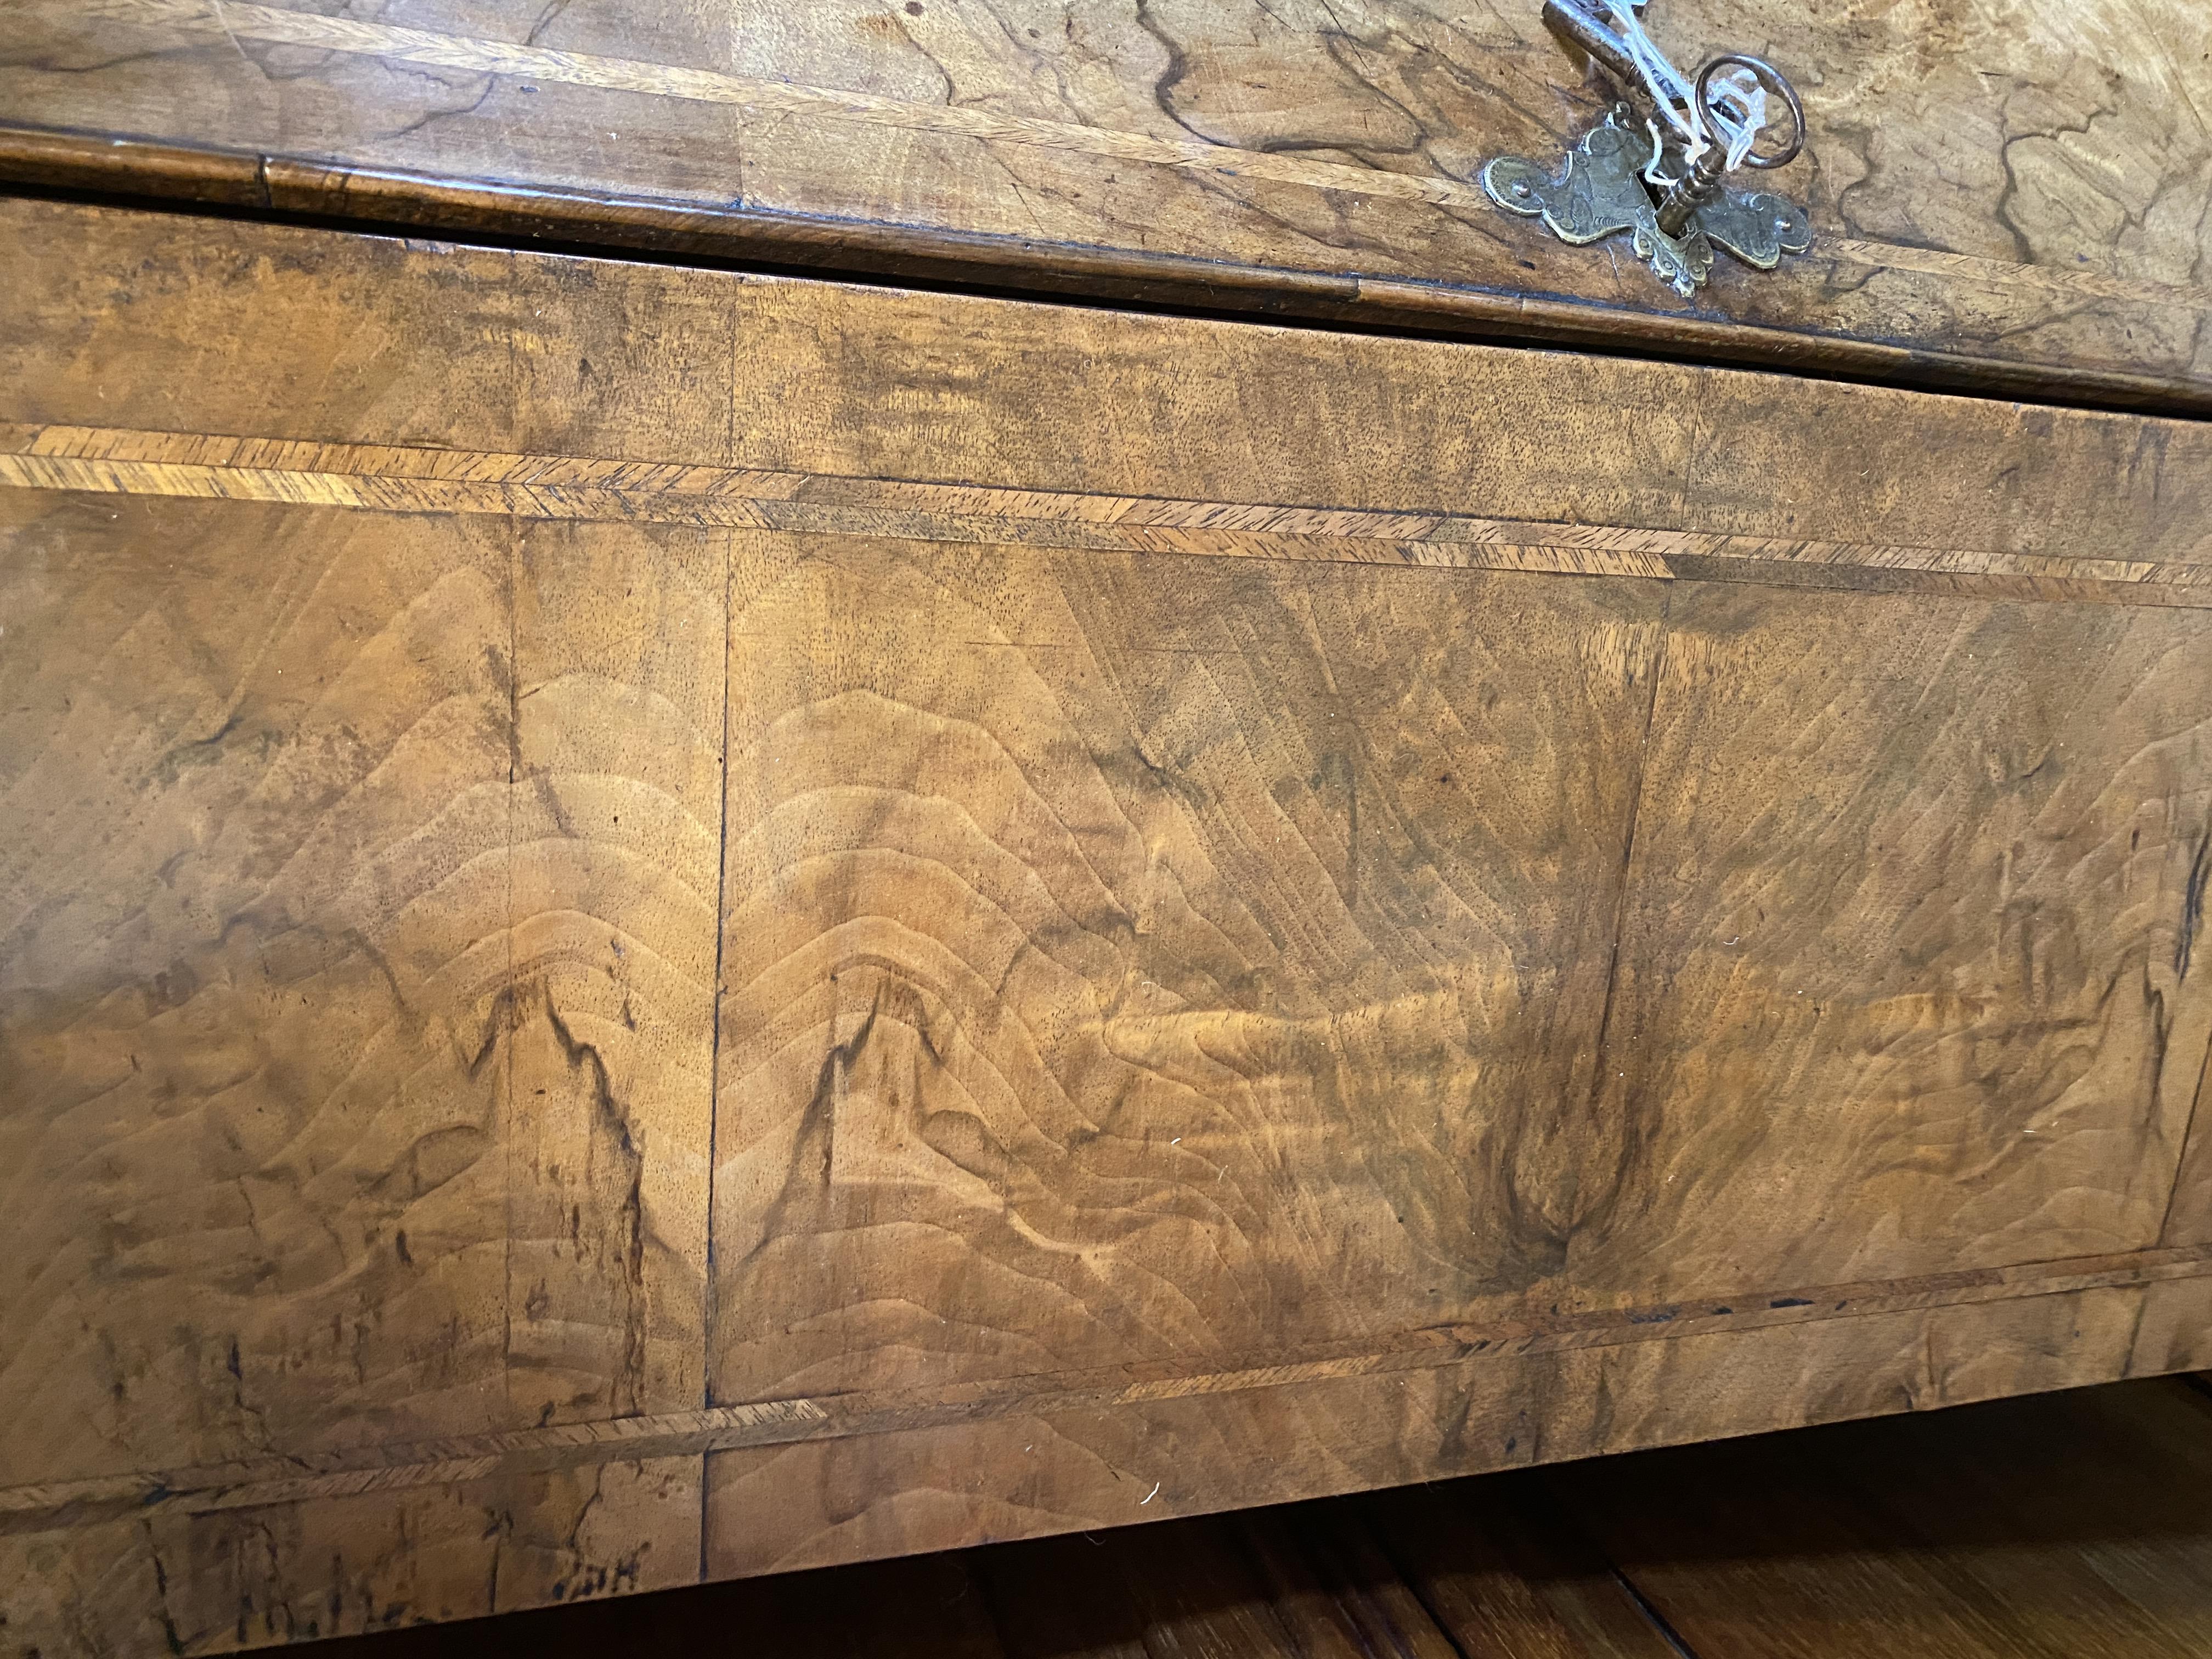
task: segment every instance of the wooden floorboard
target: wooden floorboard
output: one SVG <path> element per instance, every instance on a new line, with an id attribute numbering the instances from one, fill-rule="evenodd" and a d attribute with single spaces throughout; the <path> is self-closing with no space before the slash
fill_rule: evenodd
<path id="1" fill-rule="evenodd" d="M 866 1655 L 889 1659 L 2186 1659 L 2212 1651 L 2212 1382 L 2160 1379 L 1616 1457 L 1266 1510 L 790 1575 L 337 1641 L 317 1649 L 323 1659 L 553 1659 L 573 1653 L 690 1651 L 791 1659 Z"/>
<path id="2" fill-rule="evenodd" d="M 1869 1433 L 1868 1425 L 1561 1468 L 1546 1478 L 1565 1504 L 1700 1659 L 1791 1659 L 1876 1651 L 1901 1659 L 2082 1659 L 2087 1656 L 2203 1655 L 2212 1643 L 2212 1400 L 2178 1385 L 2024 1398 L 1999 1411 L 1942 1414 Z"/>

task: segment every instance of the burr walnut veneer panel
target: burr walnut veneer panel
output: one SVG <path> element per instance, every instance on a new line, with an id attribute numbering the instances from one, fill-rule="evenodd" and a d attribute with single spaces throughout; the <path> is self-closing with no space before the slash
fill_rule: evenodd
<path id="1" fill-rule="evenodd" d="M 864 289 L 14 201 L 0 214 L 0 1653 L 192 1653 L 2212 1364 L 2211 951 L 2202 934 L 2212 837 L 2212 439 L 2203 427 L 1652 363 Z"/>

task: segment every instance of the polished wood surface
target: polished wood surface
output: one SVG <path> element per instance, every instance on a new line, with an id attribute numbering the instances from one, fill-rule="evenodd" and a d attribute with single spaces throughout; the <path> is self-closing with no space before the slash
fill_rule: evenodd
<path id="1" fill-rule="evenodd" d="M 1711 288 L 1683 301 L 1619 243 L 1577 250 L 1493 206 L 1474 181 L 1484 161 L 1504 152 L 1558 159 L 1614 94 L 1540 24 L 1539 0 L 1473 9 L 1406 0 L 1340 4 L 851 0 L 820 4 L 415 0 L 369 15 L 225 0 L 17 0 L 0 70 L 0 171 L 15 179 L 596 242 L 611 240 L 842 267 L 1636 347 L 2061 396 L 2203 407 L 2212 403 L 2204 173 L 2212 164 L 2212 13 L 2188 0 L 1988 0 L 1966 6 L 1927 0 L 1809 13 L 1787 0 L 1665 0 L 1650 16 L 1656 38 L 1687 67 L 1724 48 L 1763 52 L 1796 79 L 1809 112 L 1807 156 L 1771 179 L 1812 211 L 1815 249 L 1761 274 L 1721 255 Z"/>
<path id="2" fill-rule="evenodd" d="M 349 1638 L 331 1648 L 331 1659 L 489 1659 L 744 1644 L 792 1659 L 2197 1659 L 2212 1642 L 2212 1396 L 2164 1380 L 1503 1474 L 1240 1514 L 848 1567 L 426 1630 Z"/>
<path id="3" fill-rule="evenodd" d="M 0 277 L 21 325 L 0 336 L 0 1613 L 43 1656 L 222 1648 L 1261 1503 L 2212 1364 L 2205 902 L 2212 802 L 2212 434 L 2204 426 L 1675 365 L 923 295 L 19 201 L 0 205 Z"/>

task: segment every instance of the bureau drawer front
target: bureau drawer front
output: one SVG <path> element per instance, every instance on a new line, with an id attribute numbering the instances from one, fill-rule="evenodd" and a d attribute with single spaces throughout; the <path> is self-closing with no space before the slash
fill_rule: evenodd
<path id="1" fill-rule="evenodd" d="M 2212 1030 L 2202 926 L 2212 809 L 2212 441 L 2196 426 L 1668 365 L 924 295 L 11 202 L 0 252 L 19 327 L 0 346 L 0 1067 L 8 1188 L 0 1333 L 0 1608 L 47 1652 L 199 1650 L 1322 1492 L 2212 1363 L 2212 1167 L 2197 1106 Z"/>

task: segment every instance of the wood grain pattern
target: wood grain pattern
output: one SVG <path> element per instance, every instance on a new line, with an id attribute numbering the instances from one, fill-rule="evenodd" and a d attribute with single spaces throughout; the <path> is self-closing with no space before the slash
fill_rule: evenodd
<path id="1" fill-rule="evenodd" d="M 1117 1525 L 1836 1419 L 1934 1407 L 2138 1373 L 2135 1342 L 2148 1291 L 2116 1288 L 1893 1314 L 1835 1317 L 1765 1331 L 1727 1331 L 1555 1352 L 1504 1350 L 1435 1368 L 1297 1378 L 1221 1395 L 1138 1396 L 1086 1406 L 1045 1398 L 1032 1413 L 715 1453 L 708 1461 L 705 1544 L 710 1576 L 747 1575 L 959 1546 L 974 1540 Z"/>
<path id="2" fill-rule="evenodd" d="M 1556 156 L 1612 95 L 1542 27 L 1535 3 L 1470 15 L 1412 0 L 1343 6 L 1036 4 L 861 0 L 830 7 L 433 5 L 368 18 L 230 0 L 35 0 L 0 67 L 0 113 L 16 125 L 0 152 L 14 178 L 593 241 L 601 240 L 1425 325 L 1636 343 L 1696 354 L 2110 399 L 2204 405 L 2208 35 L 2201 10 L 2167 0 L 2103 0 L 2057 11 L 2018 0 L 1964 8 L 1932 0 L 1811 17 L 1771 0 L 1683 0 L 1652 27 L 1684 64 L 1724 47 L 1764 51 L 1807 94 L 1809 158 L 1783 176 L 1814 216 L 1816 251 L 1761 274 L 1723 260 L 1712 289 L 1684 302 L 1618 251 L 1571 249 L 1492 207 L 1473 181 L 1483 161 L 1503 151 Z"/>
<path id="3" fill-rule="evenodd" d="M 724 544 L 696 531 L 368 516 L 310 507 L 88 498 L 11 489 L 6 494 L 8 906 L 0 1069 L 9 1078 L 9 1253 L 37 1271 L 9 1279 L 4 1377 L 10 1481 L 78 1480 L 259 1458 L 283 1466 L 426 1436 L 514 1431 L 700 1403 L 719 824 Z M 96 1647 L 111 1612 L 124 1649 L 167 1651 L 158 1609 L 204 1648 L 545 1601 L 560 1583 L 645 1587 L 696 1577 L 700 1465 L 696 1458 L 533 1472 L 483 1468 L 452 1486 L 194 1519 L 179 1510 L 69 1534 L 13 1535 L 22 1572 Z M 599 417 L 575 365 L 466 343 L 521 337 L 495 291 L 446 308 L 447 349 L 404 350 L 411 303 L 359 292 L 305 338 L 270 325 L 262 252 L 233 246 L 216 271 L 167 272 L 196 297 L 155 350 L 180 372 L 167 391 L 215 425 L 267 407 L 271 386 L 309 427 L 558 444 L 574 422 L 615 439 L 659 422 L 672 454 L 726 428 L 663 394 Z M 88 265 L 70 278 L 70 339 L 11 337 L 25 391 L 95 404 L 125 390 L 106 371 L 114 270 Z M 618 314 L 571 337 L 595 350 Z"/>
<path id="4" fill-rule="evenodd" d="M 1352 1506 L 1346 1529 L 1365 1522 L 1390 1569 L 1401 1574 L 1461 1654 L 1502 1652 L 1565 1659 L 1680 1659 L 1662 1632 L 1645 1616 L 1600 1553 L 1547 1502 L 1540 1487 L 1516 1474 L 1445 1488 L 1424 1486 Z"/>
<path id="5" fill-rule="evenodd" d="M 2145 611 L 2035 610 L 1961 600 L 1796 595 L 1686 583 L 1672 595 L 1620 948 L 1601 1118 L 1622 1137 L 1620 1206 L 1638 1220 L 1591 1230 L 1602 1243 L 1575 1274 L 1589 1294 L 1646 1297 L 1654 1284 L 1728 1283 L 1757 1261 L 1783 1280 L 1844 1280 L 2020 1259 L 2008 1231 L 2024 1224 L 2052 1255 L 2141 1249 L 2160 1239 L 2212 1032 L 2212 995 L 2188 948 L 2212 817 L 2212 733 L 2202 699 L 2209 639 Z"/>
<path id="6" fill-rule="evenodd" d="M 724 1021 L 717 1156 L 715 1395 L 727 1401 L 1042 1373 L 1141 1359 L 1212 1371 L 1252 1353 L 1361 1348 L 1399 1331 L 1494 1314 L 1555 1270 L 1576 1203 L 1563 1157 L 1589 1095 L 1634 768 L 1661 619 L 1655 588 L 1472 574 L 1443 593 L 1424 573 L 1091 556 L 1028 559 L 812 538 L 802 550 L 744 535 L 733 603 Z M 794 1326 L 779 1285 L 810 1285 L 809 1318 Z"/>
<path id="7" fill-rule="evenodd" d="M 191 1651 L 1299 1497 L 2210 1364 L 2212 1266 L 2190 1118 L 2212 1042 L 2200 968 L 2212 441 L 2200 426 L 1674 366 L 854 289 L 15 201 L 0 206 L 0 270 L 27 323 L 0 337 L 0 1047 L 10 1275 L 0 1289 L 0 1611 L 43 1655 Z M 1294 1550 L 1274 1566 L 1318 1651 L 1357 1626 L 1306 1590 Z"/>
<path id="8" fill-rule="evenodd" d="M 1916 1659 L 1980 1659 L 1980 1656 L 2179 1656 L 2199 1651 L 2212 1635 L 2203 1502 L 2211 1411 L 2204 1396 L 2171 1384 L 2044 1398 L 1951 1418 L 1850 1425 L 1816 1433 L 1564 1468 L 1544 1477 L 1569 1514 L 1698 1659 L 1828 1656 L 1875 1648 Z"/>
<path id="9" fill-rule="evenodd" d="M 10 915 L 2 1034 L 11 1171 L 4 1379 L 10 1479 L 35 1482 L 574 1421 L 694 1402 L 699 1395 L 718 748 L 706 750 L 705 835 L 685 818 L 684 747 L 648 766 L 609 764 L 683 678 L 681 633 L 643 645 L 645 617 L 575 604 L 576 552 L 616 568 L 641 556 L 626 531 L 538 555 L 577 623 L 550 641 L 514 537 L 490 526 L 456 538 L 416 520 L 227 519 L 240 509 L 164 502 L 149 517 L 12 497 L 6 604 L 40 648 L 12 653 L 9 777 Z M 132 1607 L 109 1571 L 174 1572 L 184 1628 L 268 1638 L 328 1628 L 320 1589 L 396 1609 L 468 1610 L 455 1582 L 536 1601 L 563 1571 L 659 1583 L 695 1563 L 699 1464 L 495 1478 L 398 1502 L 347 1502 L 178 1535 L 168 1519 L 145 1519 L 82 1595 Z M 684 549 L 657 550 L 654 592 L 701 635 L 690 665 L 719 714 L 719 611 L 684 617 Z M 567 1565 L 539 1571 L 520 1558 L 566 1539 Z M 720 599 L 718 549 L 703 596 Z"/>
<path id="10" fill-rule="evenodd" d="M 698 1571 L 700 1462 L 695 1458 L 614 1462 L 545 1474 L 505 1473 L 412 1490 L 199 1514 L 115 1519 L 0 1536 L 0 1567 L 7 1584 L 0 1630 L 18 1651 L 44 1655 L 214 1653 L 414 1626 L 692 1583 Z"/>

